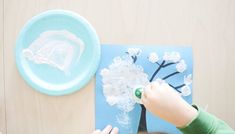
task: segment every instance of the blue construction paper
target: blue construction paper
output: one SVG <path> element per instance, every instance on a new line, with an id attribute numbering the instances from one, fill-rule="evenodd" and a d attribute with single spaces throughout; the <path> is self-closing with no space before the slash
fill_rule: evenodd
<path id="1" fill-rule="evenodd" d="M 102 45 L 101 50 L 101 61 L 98 70 L 96 74 L 95 105 L 95 123 L 96 129 L 103 129 L 106 125 L 111 124 L 109 125 L 115 126 L 119 128 L 119 134 L 136 134 L 138 129 L 139 121 L 141 112 L 141 108 L 139 104 L 136 104 L 134 110 L 128 113 L 130 117 L 131 121 L 131 125 L 127 127 L 128 126 L 123 126 L 119 124 L 116 120 L 116 116 L 120 113 L 120 110 L 114 106 L 111 106 L 107 103 L 102 91 L 102 80 L 100 72 L 103 68 L 107 68 L 112 62 L 114 57 L 119 56 L 124 56 L 128 48 L 138 48 L 142 49 L 142 52 L 135 64 L 140 65 L 144 68 L 144 72 L 151 76 L 156 69 L 157 66 L 147 60 L 147 58 L 150 52 L 156 52 L 161 58 L 165 52 L 170 52 L 175 51 L 180 53 L 182 59 L 184 59 L 187 65 L 187 69 L 186 71 L 168 79 L 167 78 L 167 82 L 173 85 L 178 85 L 182 84 L 184 75 L 192 74 L 193 72 L 192 50 L 191 47 L 182 47 L 154 45 L 110 45 Z M 171 124 L 167 122 L 162 120 L 148 112 L 146 116 L 147 120 L 147 126 L 148 132 L 163 132 L 173 134 L 180 134 L 176 127 Z M 171 72 L 175 72 L 175 66 L 170 66 L 169 68 L 163 69 L 158 73 L 158 77 L 162 78 Z M 184 98 L 188 103 L 192 104 L 192 94 Z M 192 83 L 190 87 L 192 90 Z"/>

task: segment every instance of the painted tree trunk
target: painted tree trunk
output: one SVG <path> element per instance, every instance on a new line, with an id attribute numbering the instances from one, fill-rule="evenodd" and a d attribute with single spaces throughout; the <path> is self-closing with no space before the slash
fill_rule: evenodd
<path id="1" fill-rule="evenodd" d="M 139 132 L 147 132 L 147 126 L 146 113 L 146 109 L 144 105 L 140 104 L 141 108 L 141 114 L 139 122 L 138 131 Z"/>

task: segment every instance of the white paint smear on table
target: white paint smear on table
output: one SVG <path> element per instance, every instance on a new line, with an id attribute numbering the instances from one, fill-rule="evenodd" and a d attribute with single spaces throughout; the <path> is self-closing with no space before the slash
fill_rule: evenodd
<path id="1" fill-rule="evenodd" d="M 28 48 L 24 49 L 22 52 L 24 57 L 30 61 L 32 61 L 37 64 L 47 64 L 60 70 L 66 73 L 69 69 L 72 63 L 74 62 L 78 62 L 85 48 L 84 42 L 78 37 L 72 33 L 66 30 L 53 30 L 49 31 L 46 31 L 40 34 L 40 36 L 31 43 Z"/>

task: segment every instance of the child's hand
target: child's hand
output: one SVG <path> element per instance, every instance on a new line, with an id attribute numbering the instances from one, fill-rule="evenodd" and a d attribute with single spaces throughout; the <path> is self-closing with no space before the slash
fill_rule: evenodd
<path id="1" fill-rule="evenodd" d="M 118 128 L 114 127 L 113 129 L 111 125 L 109 125 L 107 126 L 101 131 L 102 130 L 97 130 L 92 133 L 93 134 L 118 134 Z"/>
<path id="2" fill-rule="evenodd" d="M 182 127 L 191 122 L 197 115 L 197 110 L 190 105 L 185 101 L 184 101 L 178 93 L 167 84 L 166 83 L 160 84 L 156 82 L 153 82 L 147 86 L 142 94 L 142 96 L 141 100 L 146 108 L 148 110 L 154 114 L 178 127 Z"/>

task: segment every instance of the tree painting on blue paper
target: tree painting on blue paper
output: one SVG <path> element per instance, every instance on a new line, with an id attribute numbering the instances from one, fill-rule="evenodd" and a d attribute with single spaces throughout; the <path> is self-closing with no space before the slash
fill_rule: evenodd
<path id="1" fill-rule="evenodd" d="M 156 133 L 162 133 L 179 134 L 180 132 L 171 124 L 164 121 L 148 112 L 138 99 L 134 96 L 134 92 L 137 87 L 144 87 L 151 82 L 166 83 L 170 85 L 175 90 L 188 102 L 191 103 L 192 99 L 192 51 L 190 47 L 167 47 L 142 45 L 102 45 L 102 56 L 100 65 L 96 75 L 96 128 L 101 129 L 108 124 L 110 124 L 119 128 L 121 134 L 135 134 L 139 132 Z"/>

